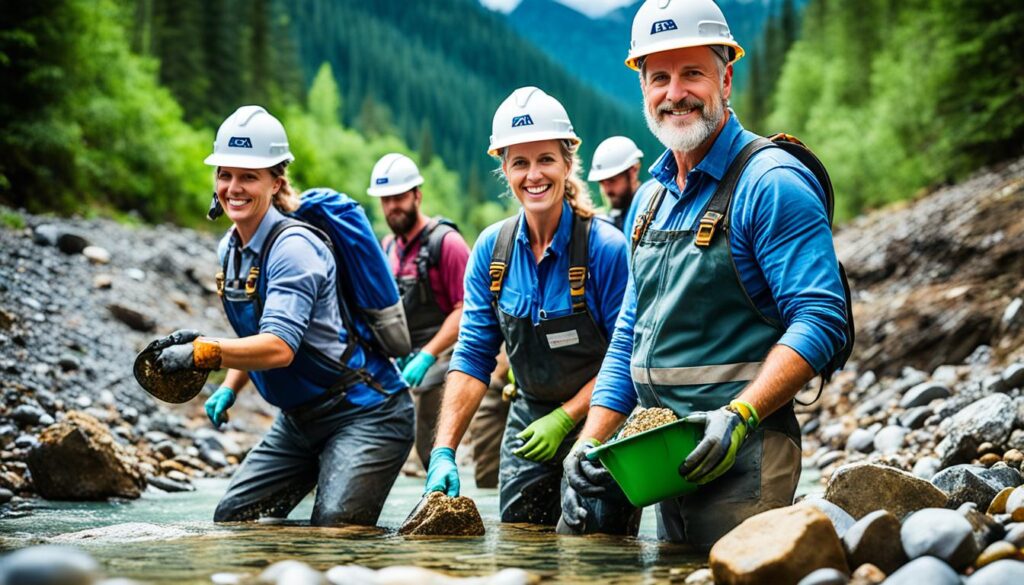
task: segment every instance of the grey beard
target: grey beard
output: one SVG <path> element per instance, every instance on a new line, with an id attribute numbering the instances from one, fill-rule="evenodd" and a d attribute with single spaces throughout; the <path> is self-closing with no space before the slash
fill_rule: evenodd
<path id="1" fill-rule="evenodd" d="M 700 116 L 696 123 L 687 126 L 683 128 L 675 128 L 661 122 L 650 110 L 645 104 L 643 110 L 648 127 L 663 145 L 673 151 L 687 152 L 695 150 L 705 143 L 714 133 L 724 116 L 724 98 L 701 104 Z"/>

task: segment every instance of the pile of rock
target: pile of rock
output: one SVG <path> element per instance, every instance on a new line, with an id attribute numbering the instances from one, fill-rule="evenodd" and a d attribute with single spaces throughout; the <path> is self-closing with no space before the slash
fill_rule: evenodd
<path id="1" fill-rule="evenodd" d="M 617 436 L 618 439 L 624 439 L 629 437 L 670 423 L 676 421 L 678 417 L 671 409 L 665 408 L 638 408 L 630 417 Z"/>
<path id="2" fill-rule="evenodd" d="M 1005 464 L 988 467 L 965 465 L 954 467 L 930 482 L 895 468 L 873 464 L 857 464 L 838 469 L 829 484 L 824 498 L 810 498 L 788 507 L 753 516 L 720 540 L 711 551 L 710 566 L 715 584 L 796 583 L 803 585 L 846 585 L 902 584 L 959 585 L 964 574 L 969 585 L 1024 583 L 1024 475 Z"/>
<path id="3" fill-rule="evenodd" d="M 165 490 L 191 490 L 191 478 L 229 474 L 268 423 L 266 417 L 233 416 L 229 434 L 212 430 L 202 411 L 202 398 L 177 408 L 157 403 L 136 384 L 131 371 L 134 355 L 153 338 L 179 328 L 194 328 L 216 336 L 230 332 L 214 288 L 216 238 L 211 235 L 167 226 L 154 229 L 133 229 L 110 221 L 43 218 L 22 213 L 25 229 L 0 228 L 0 344 L 0 505 L 45 491 L 53 498 L 86 499 L 107 496 L 133 497 L 148 484 Z M 120 460 L 126 476 L 136 476 L 126 484 L 77 490 L 77 484 L 61 481 L 59 464 L 31 463 L 32 453 L 38 446 L 56 461 L 70 461 L 76 448 L 106 461 Z M 232 413 L 240 415 L 259 407 L 255 398 L 242 396 Z M 118 457 L 103 459 L 117 448 Z"/>

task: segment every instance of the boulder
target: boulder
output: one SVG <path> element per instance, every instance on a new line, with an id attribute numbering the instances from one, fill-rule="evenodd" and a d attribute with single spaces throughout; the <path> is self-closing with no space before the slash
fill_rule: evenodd
<path id="1" fill-rule="evenodd" d="M 949 497 L 948 507 L 958 507 L 966 502 L 974 502 L 979 508 L 987 509 L 999 491 L 1005 487 L 1004 483 L 1013 478 L 1001 477 L 1008 474 L 990 469 L 975 465 L 963 464 L 946 468 L 939 472 L 931 479 L 931 483 L 941 490 Z M 1019 477 L 1017 471 L 1008 467 L 1004 467 L 1008 470 Z"/>
<path id="2" fill-rule="evenodd" d="M 1009 487 L 1016 487 L 1024 484 L 1024 478 L 1018 470 L 1002 462 L 998 462 L 987 469 L 982 469 L 978 471 L 978 475 L 1000 490 Z"/>
<path id="3" fill-rule="evenodd" d="M 930 483 L 902 470 L 882 465 L 867 463 L 844 465 L 833 474 L 826 488 L 825 499 L 837 505 L 857 520 L 874 511 L 882 509 L 890 511 L 898 518 L 921 509 L 935 507 L 944 507 L 949 499 L 943 492 Z"/>
<path id="4" fill-rule="evenodd" d="M 821 568 L 809 574 L 799 581 L 798 585 L 847 585 L 849 581 L 849 577 L 843 572 L 833 568 Z"/>
<path id="5" fill-rule="evenodd" d="M 899 405 L 903 408 L 908 409 L 913 407 L 924 406 L 936 399 L 947 398 L 952 395 L 950 389 L 944 384 L 932 382 L 924 382 L 909 389 L 904 395 L 900 401 Z"/>
<path id="6" fill-rule="evenodd" d="M 462 496 L 451 498 L 440 492 L 435 491 L 424 497 L 398 530 L 401 535 L 438 535 L 479 536 L 485 533 L 481 517 L 472 499 Z"/>
<path id="7" fill-rule="evenodd" d="M 1013 560 L 1004 559 L 993 562 L 985 566 L 977 571 L 970 577 L 966 580 L 967 585 L 1003 585 L 1024 583 L 1024 562 Z"/>
<path id="8" fill-rule="evenodd" d="M 830 568 L 847 571 L 842 545 L 827 514 L 812 506 L 797 505 L 768 511 L 749 518 L 720 539 L 711 549 L 709 563 L 717 585 L 739 585 L 771 583 L 795 583 L 808 574 L 820 568 Z"/>
<path id="9" fill-rule="evenodd" d="M 856 520 L 848 513 L 840 507 L 833 503 L 821 497 L 808 497 L 796 505 L 815 507 L 825 513 L 829 518 L 832 523 L 837 535 L 841 540 L 848 529 L 855 524 Z"/>
<path id="10" fill-rule="evenodd" d="M 1010 397 L 1004 394 L 991 394 L 972 403 L 952 416 L 945 436 L 935 448 L 943 467 L 969 462 L 980 444 L 987 441 L 999 445 L 1004 444 L 1011 434 L 1016 417 L 1016 410 Z"/>
<path id="11" fill-rule="evenodd" d="M 106 426 L 87 414 L 77 411 L 69 411 L 64 420 L 45 429 L 38 444 L 30 453 L 27 462 L 35 488 L 42 497 L 53 500 L 101 500 L 111 497 L 138 498 L 145 487 L 145 481 L 134 447 L 117 444 Z"/>
<path id="12" fill-rule="evenodd" d="M 7 585 L 91 585 L 98 576 L 99 565 L 91 556 L 77 549 L 63 546 L 44 545 L 20 549 L 0 559 L 0 583 Z"/>
<path id="13" fill-rule="evenodd" d="M 900 521 L 895 515 L 885 510 L 877 510 L 859 520 L 841 537 L 849 566 L 856 567 L 869 563 L 888 574 L 892 573 L 908 561 L 902 547 L 892 545 L 900 539 Z"/>
<path id="14" fill-rule="evenodd" d="M 931 508 L 914 512 L 904 521 L 901 527 L 900 535 L 904 550 L 910 560 L 926 556 L 931 556 L 941 560 L 958 570 L 963 570 L 972 563 L 978 552 L 971 525 L 964 516 L 954 510 Z"/>
<path id="15" fill-rule="evenodd" d="M 949 565 L 931 556 L 925 556 L 914 560 L 905 565 L 899 570 L 889 576 L 883 584 L 887 585 L 961 585 L 960 577 Z"/>

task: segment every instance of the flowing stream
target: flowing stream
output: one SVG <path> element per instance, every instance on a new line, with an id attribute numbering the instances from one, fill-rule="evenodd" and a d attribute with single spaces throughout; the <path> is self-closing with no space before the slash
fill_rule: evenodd
<path id="1" fill-rule="evenodd" d="M 295 558 L 323 571 L 335 565 L 354 564 L 375 568 L 398 565 L 415 565 L 457 576 L 486 575 L 508 567 L 519 567 L 542 576 L 545 582 L 646 583 L 680 580 L 707 561 L 683 546 L 657 542 L 653 508 L 646 509 L 638 538 L 601 536 L 571 537 L 555 535 L 552 528 L 502 524 L 498 522 L 497 491 L 475 489 L 471 477 L 463 478 L 463 494 L 475 499 L 488 532 L 481 538 L 399 537 L 396 530 L 422 494 L 422 480 L 400 476 L 386 503 L 377 528 L 316 528 L 307 526 L 313 499 L 308 497 L 283 524 L 214 525 L 211 520 L 216 505 L 226 486 L 226 480 L 198 480 L 196 492 L 171 494 L 148 491 L 137 501 L 105 503 L 82 503 L 35 501 L 22 505 L 0 522 L 0 550 L 5 551 L 41 543 L 71 544 L 87 551 L 101 563 L 108 575 L 131 578 L 151 584 L 210 584 L 212 573 L 257 573 L 272 562 Z M 805 468 L 800 493 L 820 491 L 816 474 Z"/>

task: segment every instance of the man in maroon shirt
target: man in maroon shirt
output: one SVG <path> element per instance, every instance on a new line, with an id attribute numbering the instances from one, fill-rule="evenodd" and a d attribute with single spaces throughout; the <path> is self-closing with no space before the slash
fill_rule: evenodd
<path id="1" fill-rule="evenodd" d="M 463 280 L 470 249 L 451 221 L 441 218 L 429 218 L 420 211 L 423 196 L 420 187 L 424 181 L 413 161 L 402 154 L 390 153 L 381 158 L 373 168 L 368 194 L 380 198 L 382 210 L 393 235 L 386 236 L 382 243 L 402 295 L 413 348 L 411 355 L 397 360 L 403 376 L 412 389 L 416 410 L 416 430 L 415 449 L 425 469 L 428 464 L 450 356 L 457 337 L 463 302 Z"/>

